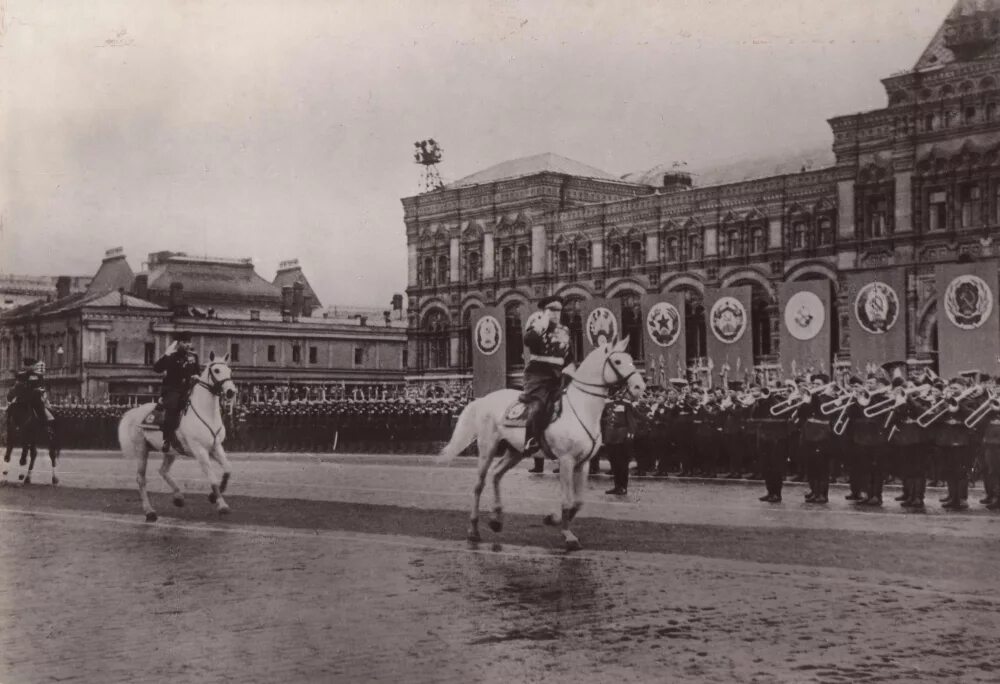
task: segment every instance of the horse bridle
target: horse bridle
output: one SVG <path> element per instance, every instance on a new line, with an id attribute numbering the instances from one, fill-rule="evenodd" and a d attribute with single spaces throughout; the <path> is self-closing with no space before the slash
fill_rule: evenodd
<path id="1" fill-rule="evenodd" d="M 605 368 L 610 365 L 612 370 L 618 379 L 610 385 L 602 383 L 592 383 L 584 381 L 574 377 L 571 382 L 582 386 L 577 388 L 586 394 L 593 396 L 608 397 L 608 389 L 613 389 L 627 383 L 632 376 L 638 374 L 638 370 L 634 368 L 629 374 L 623 375 L 613 363 L 612 360 L 617 355 L 622 355 L 629 356 L 625 351 L 612 351 L 606 358 L 602 367 L 602 379 L 603 377 Z M 595 387 L 602 391 L 591 391 L 583 388 L 586 387 Z"/>
<path id="2" fill-rule="evenodd" d="M 217 381 L 211 370 L 214 366 L 225 366 L 220 362 L 210 362 L 206 368 L 211 384 L 205 381 L 199 376 L 196 381 L 197 384 L 207 389 L 213 395 L 221 399 L 224 384 L 228 381 L 232 383 L 232 378 L 227 378 L 221 381 Z"/>

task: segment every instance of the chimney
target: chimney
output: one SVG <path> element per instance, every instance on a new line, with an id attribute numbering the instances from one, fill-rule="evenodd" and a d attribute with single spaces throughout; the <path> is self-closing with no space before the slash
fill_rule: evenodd
<path id="1" fill-rule="evenodd" d="M 170 284 L 169 295 L 169 304 L 171 309 L 175 310 L 182 306 L 183 302 L 183 284 L 179 282 L 173 282 Z"/>
<path id="2" fill-rule="evenodd" d="M 56 283 L 56 299 L 62 299 L 70 295 L 71 277 L 67 276 L 58 276 Z"/>
<path id="3" fill-rule="evenodd" d="M 304 286 L 299 282 L 293 283 L 293 298 L 292 302 L 291 313 L 293 320 L 300 318 L 302 314 L 304 297 Z"/>
<path id="4" fill-rule="evenodd" d="M 148 274 L 139 274 L 135 276 L 133 287 L 133 292 L 136 297 L 143 300 L 148 299 Z"/>
<path id="5" fill-rule="evenodd" d="M 120 308 L 127 308 L 127 302 L 125 290 L 123 287 L 118 287 L 118 291 L 120 299 Z"/>
<path id="6" fill-rule="evenodd" d="M 287 321 L 290 318 L 293 301 L 293 290 L 291 286 L 282 286 L 282 296 L 281 311 L 283 320 Z"/>

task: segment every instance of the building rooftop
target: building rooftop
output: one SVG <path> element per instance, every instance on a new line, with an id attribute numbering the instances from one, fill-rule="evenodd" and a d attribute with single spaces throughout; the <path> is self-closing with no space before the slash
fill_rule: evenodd
<path id="1" fill-rule="evenodd" d="M 622 178 L 633 183 L 662 187 L 664 175 L 684 171 L 690 173 L 696 187 L 705 187 L 728 184 L 825 168 L 834 165 L 837 158 L 829 147 L 818 147 L 790 153 L 709 163 L 690 171 L 676 168 L 673 163 L 661 164 L 645 171 L 627 174 Z"/>
<path id="2" fill-rule="evenodd" d="M 453 189 L 530 176 L 542 173 L 552 173 L 619 183 L 629 182 L 596 168 L 553 153 L 543 153 L 500 163 L 446 185 L 444 189 Z"/>

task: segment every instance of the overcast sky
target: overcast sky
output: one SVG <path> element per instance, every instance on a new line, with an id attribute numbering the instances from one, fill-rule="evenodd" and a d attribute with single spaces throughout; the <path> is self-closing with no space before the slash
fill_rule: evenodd
<path id="1" fill-rule="evenodd" d="M 413 141 L 434 136 L 445 150 L 440 170 L 446 182 L 512 158 L 552 151 L 618 175 L 681 159 L 696 171 L 699 163 L 831 144 L 827 118 L 884 106 L 881 78 L 912 67 L 955 1 L 949 0 L 660 0 L 379 2 L 134 0 L 0 0 L 0 273 L 91 275 L 108 247 L 123 246 L 134 269 L 156 249 L 255 259 L 259 273 L 270 280 L 279 260 L 298 257 L 324 304 L 384 305 L 406 286 L 405 236 L 400 198 L 418 193 L 420 169 L 412 161 Z"/>

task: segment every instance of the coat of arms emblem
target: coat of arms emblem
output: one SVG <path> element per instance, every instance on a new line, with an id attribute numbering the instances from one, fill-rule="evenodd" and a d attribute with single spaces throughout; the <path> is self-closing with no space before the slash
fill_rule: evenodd
<path id="1" fill-rule="evenodd" d="M 502 330 L 499 322 L 497 318 L 491 315 L 485 315 L 476 323 L 474 338 L 476 346 L 480 353 L 487 356 L 494 354 L 500 346 L 502 338 Z"/>
<path id="2" fill-rule="evenodd" d="M 786 327 L 791 335 L 796 339 L 805 341 L 814 338 L 823 327 L 825 319 L 825 307 L 819 296 L 809 291 L 799 291 L 792 295 L 785 304 L 784 317 Z"/>
<path id="3" fill-rule="evenodd" d="M 978 328 L 988 320 L 992 312 L 993 304 L 993 296 L 991 290 L 985 281 L 975 275 L 959 275 L 949 283 L 944 296 L 944 303 L 947 316 L 954 325 L 963 330 L 970 330 Z"/>
<path id="4" fill-rule="evenodd" d="M 886 283 L 879 281 L 874 281 L 865 285 L 859 290 L 854 303 L 854 315 L 861 328 L 871 334 L 883 334 L 892 328 L 898 319 L 899 313 L 899 298 L 894 289 Z"/>
<path id="5" fill-rule="evenodd" d="M 590 343 L 594 348 L 610 342 L 618 337 L 618 323 L 613 313 L 610 309 L 603 307 L 597 307 L 588 316 L 585 328 L 588 339 Z"/>
<path id="6" fill-rule="evenodd" d="M 748 316 L 744 305 L 736 298 L 729 296 L 722 296 L 714 303 L 709 314 L 709 325 L 715 337 L 720 341 L 727 344 L 736 343 L 743 335 L 747 327 Z"/>
<path id="7" fill-rule="evenodd" d="M 651 307 L 646 318 L 646 326 L 648 334 L 654 343 L 662 347 L 667 347 L 673 344 L 678 338 L 681 327 L 681 319 L 677 308 L 669 302 L 658 302 Z"/>

